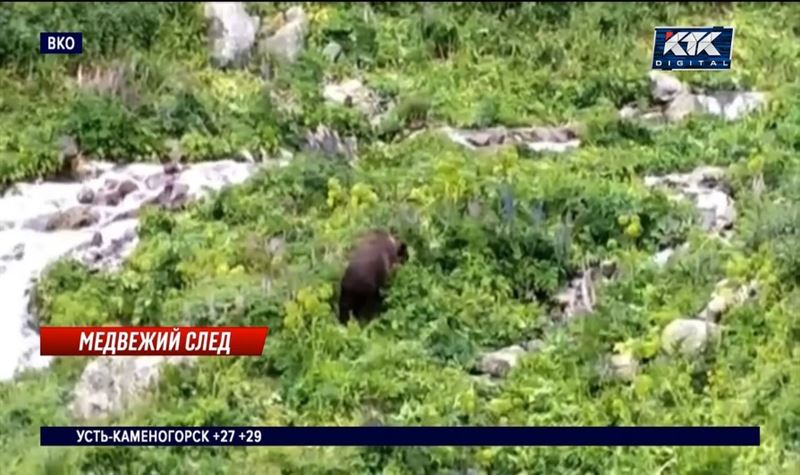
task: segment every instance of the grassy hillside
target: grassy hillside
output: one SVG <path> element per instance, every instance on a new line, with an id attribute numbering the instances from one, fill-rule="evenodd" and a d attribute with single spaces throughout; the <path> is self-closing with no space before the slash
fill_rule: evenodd
<path id="1" fill-rule="evenodd" d="M 28 4 L 0 5 L 0 183 L 49 175 L 58 168 L 57 137 L 72 134 L 86 154 L 121 161 L 155 159 L 168 153 L 168 140 L 178 140 L 187 160 L 196 161 L 263 149 L 266 154 L 298 146 L 306 130 L 320 124 L 359 138 L 358 164 L 300 153 L 288 167 L 262 173 L 247 185 L 225 191 L 181 214 L 149 213 L 141 226 L 142 243 L 120 274 L 93 274 L 68 261 L 55 266 L 42 284 L 41 319 L 50 324 L 265 324 L 271 327 L 263 358 L 206 358 L 190 368 L 170 368 L 149 401 L 113 423 L 135 425 L 358 425 L 371 418 L 398 425 L 761 425 L 760 448 L 252 448 L 245 450 L 189 448 L 40 448 L 38 426 L 70 424 L 70 392 L 86 360 L 60 360 L 49 371 L 0 385 L 0 464 L 10 473 L 445 473 L 473 468 L 482 473 L 779 474 L 800 470 L 800 239 L 798 198 L 800 7 L 790 4 L 533 4 L 303 4 L 311 19 L 306 52 L 295 65 L 276 67 L 274 79 L 264 80 L 256 68 L 223 72 L 210 66 L 200 4 Z M 734 64 L 730 72 L 677 73 L 681 81 L 709 89 L 757 89 L 771 93 L 765 110 L 734 123 L 700 116 L 657 131 L 618 122 L 616 110 L 625 103 L 646 97 L 654 25 L 736 25 Z M 366 327 L 338 325 L 331 303 L 347 247 L 356 234 L 371 226 L 397 226 L 412 247 L 412 257 L 393 282 L 386 314 Z M 727 246 L 699 231 L 690 211 L 642 182 L 646 174 L 690 170 L 699 165 L 725 166 L 736 195 L 738 218 Z M 402 128 L 412 122 L 460 126 L 585 124 L 585 137 L 579 151 L 531 157 L 510 146 L 496 153 L 471 152 L 430 131 L 403 140 Z M 722 278 L 759 281 L 759 297 L 724 316 L 721 343 L 701 359 L 657 358 L 661 329 L 673 319 L 697 314 Z M 619 261 L 619 277 L 601 290 L 595 313 L 564 327 L 550 326 L 543 299 L 524 299 L 525 294 L 553 295 L 588 258 Z M 374 128 L 356 111 L 326 104 L 321 95 L 322 82 L 357 76 L 398 103 L 393 115 Z M 498 384 L 489 386 L 469 373 L 480 353 L 542 336 L 545 348 L 527 356 Z M 76 58 L 38 56 L 38 31 L 84 31 L 86 53 Z M 82 68 L 124 65 L 129 71 L 120 90 L 106 94 L 73 85 L 79 63 Z M 598 362 L 622 346 L 643 362 L 633 382 L 607 381 L 597 376 Z M 688 240 L 689 250 L 661 270 L 648 262 L 663 243 Z M 344 46 L 343 56 L 333 65 L 321 52 L 332 39 Z M 266 19 L 288 5 L 259 3 L 248 6 Z M 263 244 L 275 236 L 286 241 L 282 254 L 268 255 Z M 471 201 L 488 210 L 477 219 L 464 212 Z M 765 193 L 753 192 L 752 179 L 764 178 Z M 573 226 L 565 233 L 562 217 L 570 214 Z M 531 219 L 533 208 L 543 209 L 542 219 Z"/>

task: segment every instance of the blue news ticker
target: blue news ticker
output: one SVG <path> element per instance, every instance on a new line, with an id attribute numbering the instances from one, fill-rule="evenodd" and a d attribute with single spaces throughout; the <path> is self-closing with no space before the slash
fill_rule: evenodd
<path id="1" fill-rule="evenodd" d="M 40 427 L 40 446 L 460 446 L 760 446 L 760 427 L 597 427 L 394 427 L 388 426 L 350 427 L 72 427 Z"/>
<path id="2" fill-rule="evenodd" d="M 83 50 L 82 32 L 40 32 L 40 54 L 81 54 Z"/>

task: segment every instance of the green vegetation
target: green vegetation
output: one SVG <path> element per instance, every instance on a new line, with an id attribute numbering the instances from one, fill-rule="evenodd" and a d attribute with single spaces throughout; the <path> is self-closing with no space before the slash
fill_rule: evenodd
<path id="1" fill-rule="evenodd" d="M 210 67 L 200 4 L 0 4 L 0 183 L 50 174 L 57 166 L 56 137 L 74 134 L 85 153 L 118 160 L 144 160 L 164 154 L 167 139 L 180 140 L 188 160 L 204 160 L 249 150 L 296 146 L 305 130 L 321 124 L 359 137 L 359 163 L 299 154 L 289 167 L 268 171 L 181 214 L 148 213 L 140 229 L 142 241 L 125 269 L 115 274 L 90 273 L 70 261 L 53 266 L 39 290 L 40 317 L 47 324 L 106 323 L 268 325 L 271 329 L 263 358 L 207 358 L 188 368 L 169 367 L 151 400 L 112 422 L 124 425 L 351 425 L 373 417 L 397 425 L 760 425 L 763 433 L 760 448 L 260 448 L 244 450 L 176 448 L 39 448 L 38 426 L 70 424 L 69 394 L 86 360 L 61 359 L 49 370 L 0 385 L 0 463 L 6 473 L 435 473 L 474 468 L 486 473 L 775 474 L 800 472 L 800 239 L 798 199 L 800 8 L 793 4 L 519 4 L 304 4 L 311 20 L 306 52 L 294 66 L 278 66 L 269 84 L 254 70 L 220 72 Z M 658 131 L 618 123 L 615 111 L 624 103 L 645 97 L 654 25 L 734 24 L 737 28 L 732 72 L 680 73 L 682 81 L 711 89 L 737 86 L 769 91 L 770 107 L 737 123 L 702 117 Z M 370 226 L 395 226 L 412 246 L 411 260 L 394 279 L 385 315 L 366 327 L 341 327 L 334 318 L 333 295 L 349 242 Z M 429 131 L 402 141 L 397 133 L 414 120 L 463 126 L 586 123 L 587 135 L 579 151 L 563 155 L 522 156 L 512 147 L 493 153 L 470 152 Z M 730 246 L 703 235 L 689 209 L 642 185 L 644 174 L 688 170 L 702 164 L 727 167 L 736 193 L 738 217 Z M 736 282 L 758 279 L 759 297 L 724 316 L 721 343 L 702 360 L 656 359 L 661 329 L 672 319 L 697 313 L 723 277 Z M 595 313 L 566 327 L 551 328 L 543 303 L 525 296 L 554 294 L 586 259 L 612 258 L 620 262 L 620 277 L 602 290 Z M 392 117 L 375 129 L 358 113 L 323 103 L 322 80 L 357 76 L 399 103 Z M 497 386 L 485 385 L 468 373 L 480 353 L 532 338 L 546 330 L 544 350 L 528 356 Z M 69 81 L 80 65 L 125 65 L 125 87 L 114 93 L 80 90 Z M 72 29 L 85 32 L 86 54 L 65 59 L 38 56 L 38 31 Z M 599 380 L 597 362 L 620 345 L 645 362 L 632 383 Z M 689 240 L 689 251 L 660 271 L 647 262 L 660 244 Z M 331 65 L 320 52 L 331 39 L 344 46 L 343 57 Z M 265 17 L 288 5 L 259 3 L 249 7 Z M 282 253 L 267 254 L 264 243 L 275 236 L 286 241 Z M 754 194 L 750 181 L 762 176 L 767 191 Z M 465 210 L 472 200 L 486 211 L 473 218 Z"/>

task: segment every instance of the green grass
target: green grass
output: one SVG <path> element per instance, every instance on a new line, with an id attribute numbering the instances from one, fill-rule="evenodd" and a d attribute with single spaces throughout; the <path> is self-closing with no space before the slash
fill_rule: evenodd
<path id="1" fill-rule="evenodd" d="M 204 359 L 192 368 L 170 368 L 148 403 L 113 422 L 140 425 L 266 425 L 359 424 L 376 413 L 384 422 L 405 425 L 760 425 L 763 443 L 757 448 L 253 448 L 242 450 L 181 448 L 40 448 L 38 426 L 71 422 L 65 406 L 84 360 L 61 360 L 51 370 L 0 385 L 0 464 L 13 473 L 434 473 L 473 467 L 488 473 L 620 473 L 707 474 L 795 473 L 800 466 L 800 332 L 796 206 L 800 113 L 797 103 L 800 7 L 790 4 L 443 4 L 306 4 L 313 18 L 307 52 L 295 66 L 279 68 L 271 85 L 251 71 L 220 72 L 207 65 L 200 5 L 164 4 L 143 7 L 2 5 L 0 29 L 13 32 L 0 48 L 0 181 L 8 183 L 52 172 L 58 151 L 45 139 L 73 133 L 88 153 L 121 161 L 157 158 L 167 139 L 181 140 L 190 161 L 221 157 L 241 150 L 296 145 L 303 132 L 321 123 L 360 137 L 359 165 L 300 154 L 289 167 L 261 173 L 251 183 L 225 191 L 181 214 L 147 214 L 136 253 L 119 274 L 91 274 L 68 262 L 54 266 L 41 286 L 41 319 L 48 324 L 102 323 L 268 325 L 271 329 L 263 358 Z M 616 122 L 616 108 L 647 95 L 653 26 L 731 24 L 737 27 L 732 71 L 678 74 L 683 81 L 712 89 L 740 86 L 769 92 L 771 102 L 762 112 L 733 123 L 702 117 L 657 132 Z M 585 122 L 589 133 L 578 152 L 523 158 L 512 148 L 489 154 L 468 152 L 431 133 L 396 141 L 355 114 L 322 103 L 321 81 L 358 75 L 402 105 L 399 119 L 416 113 L 433 125 L 533 125 Z M 333 293 L 349 242 L 364 229 L 377 225 L 401 228 L 412 249 L 411 261 L 396 275 L 385 314 L 367 327 L 341 327 L 334 318 Z M 565 328 L 548 331 L 545 350 L 525 358 L 497 388 L 484 386 L 468 374 L 480 352 L 527 340 L 547 328 L 544 304 L 521 298 L 529 291 L 552 296 L 587 257 L 618 259 L 621 278 L 601 290 L 596 313 Z M 735 190 L 739 216 L 731 246 L 724 246 L 698 231 L 690 210 L 643 186 L 644 174 L 687 170 L 702 164 L 726 167 Z M 659 332 L 670 320 L 698 313 L 720 279 L 760 281 L 759 298 L 725 315 L 723 341 L 708 358 L 693 362 L 657 358 Z M 66 79 L 80 62 L 106 64 L 113 60 L 135 63 L 128 98 L 76 91 Z M 31 32 L 68 26 L 116 41 L 90 43 L 82 58 L 42 58 L 26 50 Z M 630 384 L 598 380 L 596 363 L 621 344 L 644 361 L 639 376 Z M 690 252 L 660 271 L 646 263 L 661 243 L 689 239 Z M 320 51 L 333 39 L 346 49 L 340 63 L 326 64 Z M 260 243 L 277 235 L 287 240 L 282 256 L 266 255 Z M 269 87 L 297 101 L 297 111 L 267 100 Z M 503 187 L 511 187 L 515 209 L 512 219 L 502 214 Z M 642 232 L 625 232 L 621 216 L 638 216 Z M 487 213 L 472 219 L 464 211 L 469 201 L 479 201 Z M 768 192 L 755 197 L 749 181 L 762 175 Z M 266 15 L 284 6 L 258 3 L 250 8 Z M 562 215 L 573 215 L 572 232 L 564 238 Z M 530 218 L 537 205 L 546 211 L 542 222 Z M 102 26 L 112 7 L 116 23 Z"/>

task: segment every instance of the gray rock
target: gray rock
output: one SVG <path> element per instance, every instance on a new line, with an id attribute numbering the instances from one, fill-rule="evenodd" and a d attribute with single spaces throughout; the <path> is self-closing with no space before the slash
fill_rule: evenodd
<path id="1" fill-rule="evenodd" d="M 651 71 L 649 74 L 651 95 L 653 99 L 664 104 L 670 102 L 678 96 L 684 93 L 688 92 L 684 84 L 672 75 L 659 71 Z"/>
<path id="2" fill-rule="evenodd" d="M 656 266 L 661 267 L 665 266 L 675 251 L 673 248 L 667 248 L 658 252 L 654 255 L 652 259 Z"/>
<path id="3" fill-rule="evenodd" d="M 697 103 L 695 98 L 690 92 L 681 92 L 674 97 L 666 106 L 663 111 L 665 119 L 669 122 L 678 123 L 690 115 L 697 111 Z"/>
<path id="4" fill-rule="evenodd" d="M 517 363 L 519 359 L 526 351 L 521 345 L 514 345 L 484 355 L 479 362 L 477 369 L 480 373 L 487 374 L 493 377 L 504 377 Z"/>
<path id="5" fill-rule="evenodd" d="M 23 258 L 25 253 L 25 245 L 24 243 L 20 243 L 16 245 L 15 245 L 12 251 L 12 258 L 15 260 L 19 260 Z"/>
<path id="6" fill-rule="evenodd" d="M 609 278 L 613 277 L 616 273 L 618 268 L 616 262 L 609 259 L 607 259 L 600 263 L 600 272 L 605 278 Z"/>
<path id="7" fill-rule="evenodd" d="M 96 231 L 93 235 L 90 245 L 95 247 L 97 246 L 101 246 L 103 242 L 103 238 L 101 233 Z"/>
<path id="8" fill-rule="evenodd" d="M 62 158 L 67 159 L 71 159 L 79 155 L 79 148 L 77 142 L 75 138 L 71 136 L 61 136 L 58 141 L 58 145 Z"/>
<path id="9" fill-rule="evenodd" d="M 541 339 L 532 339 L 522 344 L 523 348 L 528 352 L 533 353 L 537 352 L 544 348 L 545 344 Z"/>
<path id="10" fill-rule="evenodd" d="M 716 167 L 700 167 L 690 173 L 680 174 L 671 174 L 659 177 L 645 177 L 645 186 L 664 186 L 668 188 L 671 195 L 676 198 L 688 198 L 693 201 L 702 219 L 702 228 L 710 233 L 719 233 L 732 227 L 737 217 L 734 201 L 725 190 L 729 189 L 725 182 L 725 171 Z"/>
<path id="11" fill-rule="evenodd" d="M 324 85 L 322 94 L 325 100 L 336 104 L 355 108 L 368 116 L 373 116 L 380 113 L 379 99 L 375 93 L 368 88 L 360 81 L 356 79 L 350 79 L 337 83 Z"/>
<path id="12" fill-rule="evenodd" d="M 244 66 L 249 60 L 251 48 L 255 42 L 260 20 L 248 16 L 243 2 L 207 2 L 205 6 L 205 15 L 209 22 L 208 33 L 211 44 L 211 58 L 214 65 L 219 68 L 231 67 L 236 68 Z"/>
<path id="13" fill-rule="evenodd" d="M 73 230 L 78 229 L 96 224 L 100 217 L 88 206 L 75 206 L 64 211 L 58 212 L 48 218 L 45 227 L 45 231 L 68 230 Z"/>
<path id="14" fill-rule="evenodd" d="M 638 362 L 632 355 L 625 353 L 611 355 L 608 361 L 608 370 L 613 378 L 624 381 L 632 381 L 636 376 L 638 369 Z"/>
<path id="15" fill-rule="evenodd" d="M 25 243 L 20 243 L 15 245 L 12 250 L 10 254 L 4 255 L 0 257 L 0 261 L 4 261 L 19 260 L 24 257 L 25 249 Z"/>
<path id="16" fill-rule="evenodd" d="M 719 91 L 714 92 L 709 95 L 695 95 L 696 108 L 706 114 L 723 117 L 726 120 L 731 121 L 736 120 L 756 110 L 766 103 L 766 94 L 757 92 Z"/>
<path id="17" fill-rule="evenodd" d="M 174 364 L 188 360 L 180 357 L 148 356 L 102 356 L 89 363 L 84 370 L 73 392 L 74 399 L 71 405 L 71 410 L 75 418 L 82 421 L 95 420 L 122 413 L 138 402 L 158 379 L 164 364 Z"/>
<path id="18" fill-rule="evenodd" d="M 121 202 L 123 198 L 121 193 L 117 190 L 113 190 L 111 191 L 107 191 L 100 194 L 95 197 L 94 204 L 105 206 L 117 206 Z"/>
<path id="19" fill-rule="evenodd" d="M 87 187 L 83 187 L 79 192 L 77 197 L 77 201 L 81 204 L 90 204 L 94 202 L 95 198 L 95 192 L 91 189 Z"/>
<path id="20" fill-rule="evenodd" d="M 163 173 L 167 175 L 174 175 L 180 173 L 182 170 L 180 163 L 176 161 L 172 161 L 164 164 L 163 167 Z"/>
<path id="21" fill-rule="evenodd" d="M 315 132 L 308 131 L 306 134 L 306 149 L 310 151 L 320 153 L 326 156 L 331 157 L 342 156 L 351 159 L 355 157 L 356 151 L 355 139 L 348 137 L 343 140 L 335 130 L 332 130 L 319 124 Z"/>
<path id="22" fill-rule="evenodd" d="M 330 62 L 335 62 L 338 58 L 342 52 L 342 47 L 338 43 L 334 42 L 330 42 L 325 47 L 322 52 L 323 56 Z"/>
<path id="23" fill-rule="evenodd" d="M 673 321 L 664 328 L 661 338 L 662 349 L 669 354 L 679 353 L 685 356 L 696 356 L 707 348 L 714 341 L 719 337 L 719 327 L 713 323 L 698 319 L 678 319 Z"/>
<path id="24" fill-rule="evenodd" d="M 145 185 L 147 189 L 154 190 L 159 188 L 163 186 L 167 181 L 166 175 L 163 173 L 156 173 L 149 176 L 145 180 Z"/>
<path id="25" fill-rule="evenodd" d="M 256 161 L 252 153 L 245 149 L 243 149 L 239 151 L 240 152 L 236 155 L 236 159 L 240 161 L 251 163 L 255 163 Z"/>
<path id="26" fill-rule="evenodd" d="M 173 139 L 168 139 L 165 141 L 165 145 L 168 151 L 167 155 L 170 162 L 179 163 L 183 157 L 183 150 L 180 141 Z"/>
<path id="27" fill-rule="evenodd" d="M 260 50 L 270 58 L 291 63 L 296 61 L 305 49 L 305 39 L 308 29 L 308 20 L 304 10 L 300 7 L 291 7 L 285 14 L 286 23 L 281 27 L 272 35 L 261 42 L 259 46 Z"/>
<path id="28" fill-rule="evenodd" d="M 704 219 L 704 228 L 709 232 L 717 232 L 731 227 L 736 219 L 736 211 L 733 201 L 726 193 L 716 190 L 708 190 L 697 194 L 695 201 L 697 207 Z"/>
<path id="29" fill-rule="evenodd" d="M 139 185 L 132 180 L 125 180 L 117 186 L 117 190 L 121 196 L 123 198 L 129 194 L 139 190 Z"/>

